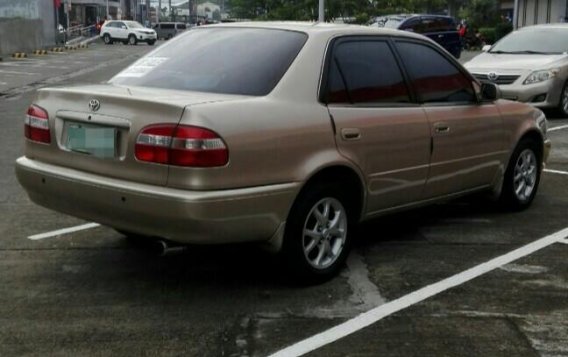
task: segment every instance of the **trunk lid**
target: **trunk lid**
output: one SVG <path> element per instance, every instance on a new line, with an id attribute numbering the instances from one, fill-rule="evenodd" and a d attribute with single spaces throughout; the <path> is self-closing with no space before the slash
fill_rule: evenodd
<path id="1" fill-rule="evenodd" d="M 135 87 L 124 87 L 109 85 L 78 86 L 76 87 L 41 89 L 34 104 L 46 110 L 49 116 L 49 124 L 52 140 L 51 144 L 43 144 L 27 141 L 26 148 L 26 156 L 44 162 L 109 177 L 156 185 L 166 185 L 169 166 L 138 161 L 135 157 L 134 146 L 139 132 L 148 125 L 170 123 L 178 124 L 186 107 L 203 103 L 229 100 L 236 96 Z"/>

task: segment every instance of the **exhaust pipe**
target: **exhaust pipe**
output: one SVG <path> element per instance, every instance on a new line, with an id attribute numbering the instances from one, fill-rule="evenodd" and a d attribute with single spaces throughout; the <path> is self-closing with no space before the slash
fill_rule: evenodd
<path id="1" fill-rule="evenodd" d="M 162 257 L 180 254 L 187 250 L 189 248 L 186 246 L 173 243 L 162 240 L 157 240 L 155 246 L 159 256 Z"/>

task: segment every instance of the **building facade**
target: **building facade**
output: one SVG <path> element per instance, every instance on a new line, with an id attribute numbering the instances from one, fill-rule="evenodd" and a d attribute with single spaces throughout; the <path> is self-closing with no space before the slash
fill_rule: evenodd
<path id="1" fill-rule="evenodd" d="M 514 12 L 513 19 L 513 25 L 516 28 L 538 24 L 563 22 L 567 22 L 568 18 L 568 0 L 516 0 L 512 3 Z"/>
<path id="2" fill-rule="evenodd" d="M 127 17 L 129 13 L 129 9 L 127 6 L 128 1 L 120 0 L 62 0 L 63 6 L 60 7 L 59 13 L 60 23 L 67 27 L 67 21 L 66 17 L 69 16 L 69 26 L 86 26 L 91 25 L 106 18 L 115 19 L 121 19 Z"/>
<path id="3" fill-rule="evenodd" d="M 54 0 L 0 0 L 0 34 L 7 34 L 5 35 L 0 35 L 0 54 L 12 53 L 18 51 L 29 51 L 42 48 L 46 46 L 54 45 L 56 40 L 56 16 Z"/>

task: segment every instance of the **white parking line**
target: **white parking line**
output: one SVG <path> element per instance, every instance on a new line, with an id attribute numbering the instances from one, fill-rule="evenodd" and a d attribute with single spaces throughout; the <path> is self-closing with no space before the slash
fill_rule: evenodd
<path id="1" fill-rule="evenodd" d="M 559 243 L 566 244 L 568 245 L 568 239 L 562 239 L 564 240 L 560 240 Z"/>
<path id="2" fill-rule="evenodd" d="M 38 73 L 22 72 L 14 71 L 0 70 L 0 73 L 8 74 L 13 75 L 38 75 Z"/>
<path id="3" fill-rule="evenodd" d="M 557 174 L 564 175 L 568 175 L 568 172 L 556 170 L 548 169 L 544 169 L 544 172 L 552 173 Z"/>
<path id="4" fill-rule="evenodd" d="M 498 257 L 438 282 L 423 288 L 361 314 L 354 318 L 290 346 L 271 355 L 268 357 L 293 357 L 300 356 L 336 341 L 360 330 L 388 316 L 447 290 L 460 285 L 516 260 L 531 254 L 557 242 L 563 242 L 568 235 L 568 228 L 564 229 L 519 248 L 504 255 Z"/>
<path id="5" fill-rule="evenodd" d="M 568 129 L 568 125 L 561 125 L 563 126 L 559 126 L 550 128 L 549 127 L 547 131 L 555 131 L 564 129 Z"/>
<path id="6" fill-rule="evenodd" d="M 73 227 L 58 230 L 50 232 L 34 235 L 28 237 L 28 239 L 33 240 L 39 240 L 43 239 L 57 236 L 83 230 L 94 228 L 100 226 L 100 224 L 94 223 L 90 223 Z"/>

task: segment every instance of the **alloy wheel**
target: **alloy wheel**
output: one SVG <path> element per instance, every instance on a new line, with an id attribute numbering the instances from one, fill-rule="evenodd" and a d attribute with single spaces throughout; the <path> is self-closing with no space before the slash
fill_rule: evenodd
<path id="1" fill-rule="evenodd" d="M 344 248 L 347 236 L 347 216 L 346 211 L 342 204 L 335 198 L 328 197 L 322 199 L 315 204 L 309 212 L 303 228 L 302 245 L 304 251 L 304 255 L 310 265 L 319 270 L 325 269 L 334 264 L 341 254 Z"/>
<path id="2" fill-rule="evenodd" d="M 523 202 L 528 200 L 536 186 L 538 165 L 537 164 L 536 157 L 533 151 L 529 149 L 524 149 L 517 159 L 515 166 L 513 178 L 513 188 L 516 196 L 519 201 Z"/>

